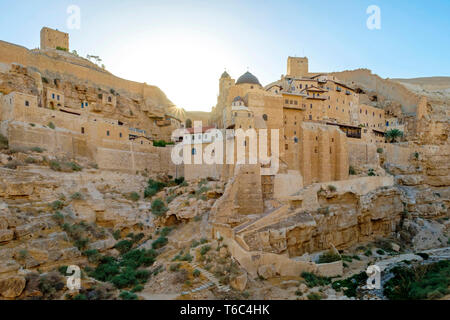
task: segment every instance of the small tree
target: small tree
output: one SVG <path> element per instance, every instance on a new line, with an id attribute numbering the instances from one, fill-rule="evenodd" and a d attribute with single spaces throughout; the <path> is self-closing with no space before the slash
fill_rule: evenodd
<path id="1" fill-rule="evenodd" d="M 386 138 L 392 142 L 397 142 L 397 139 L 403 137 L 403 135 L 404 135 L 402 131 L 398 129 L 394 129 L 387 131 L 385 134 Z"/>

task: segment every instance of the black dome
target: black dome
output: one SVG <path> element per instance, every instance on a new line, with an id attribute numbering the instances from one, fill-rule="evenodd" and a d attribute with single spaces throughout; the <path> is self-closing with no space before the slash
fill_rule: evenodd
<path id="1" fill-rule="evenodd" d="M 250 84 L 261 85 L 258 79 L 252 74 L 249 72 L 247 72 L 241 76 L 236 82 L 236 84 Z"/>

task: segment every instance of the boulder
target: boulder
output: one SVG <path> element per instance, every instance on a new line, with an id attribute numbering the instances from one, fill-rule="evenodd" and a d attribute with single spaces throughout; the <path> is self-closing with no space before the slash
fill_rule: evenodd
<path id="1" fill-rule="evenodd" d="M 275 269 L 273 265 L 263 265 L 258 268 L 258 275 L 264 279 L 266 280 L 271 278 L 276 274 Z"/>
<path id="2" fill-rule="evenodd" d="M 14 237 L 14 231 L 12 230 L 0 230 L 0 243 L 2 242 L 6 242 L 12 240 Z"/>
<path id="3" fill-rule="evenodd" d="M 245 274 L 241 274 L 243 275 L 238 276 L 230 281 L 230 284 L 232 288 L 241 292 L 245 290 L 247 283 L 247 275 Z"/>
<path id="4" fill-rule="evenodd" d="M 93 250 L 104 251 L 113 248 L 116 243 L 116 241 L 112 238 L 107 238 L 109 239 L 101 240 L 97 241 L 89 244 L 88 247 L 89 250 Z"/>
<path id="5" fill-rule="evenodd" d="M 13 277 L 3 278 L 5 279 L 0 279 L 0 295 L 1 295 L 6 298 L 15 298 L 19 296 L 20 296 L 24 289 L 26 284 L 26 280 L 24 277 L 20 276 L 11 276 Z"/>

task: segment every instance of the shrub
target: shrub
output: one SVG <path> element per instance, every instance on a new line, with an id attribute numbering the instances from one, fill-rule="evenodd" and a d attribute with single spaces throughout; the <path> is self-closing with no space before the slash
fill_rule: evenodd
<path id="1" fill-rule="evenodd" d="M 17 167 L 22 165 L 22 163 L 20 161 L 16 160 L 11 160 L 13 161 L 9 161 L 4 167 L 8 169 L 14 170 L 18 168 Z"/>
<path id="2" fill-rule="evenodd" d="M 368 176 L 376 176 L 376 174 L 374 170 L 375 169 L 370 168 L 368 171 Z"/>
<path id="3" fill-rule="evenodd" d="M 164 227 L 160 232 L 160 236 L 162 237 L 166 237 L 171 233 L 172 229 L 173 228 L 168 227 Z"/>
<path id="4" fill-rule="evenodd" d="M 82 171 L 82 167 L 81 166 L 74 162 L 70 162 L 66 164 L 73 170 L 71 171 L 77 171 L 75 172 Z"/>
<path id="5" fill-rule="evenodd" d="M 55 201 L 50 204 L 50 205 L 53 210 L 60 210 L 64 208 L 64 203 L 62 201 L 58 200 Z"/>
<path id="6" fill-rule="evenodd" d="M 98 263 L 101 257 L 101 256 L 98 250 L 95 249 L 91 250 L 87 250 L 82 253 L 87 257 L 89 262 L 94 263 Z"/>
<path id="7" fill-rule="evenodd" d="M 136 202 L 140 199 L 140 195 L 136 192 L 132 192 L 130 193 L 125 197 L 128 199 L 132 201 Z"/>
<path id="8" fill-rule="evenodd" d="M 5 135 L 0 134 L 0 149 L 8 149 L 9 145 L 8 139 L 4 136 Z"/>
<path id="9" fill-rule="evenodd" d="M 52 217 L 56 222 L 58 225 L 62 225 L 64 222 L 64 217 L 59 211 L 55 213 Z"/>
<path id="10" fill-rule="evenodd" d="M 138 298 L 136 294 L 132 292 L 124 291 L 122 291 L 119 296 L 122 300 L 137 300 Z"/>
<path id="11" fill-rule="evenodd" d="M 75 246 L 80 250 L 84 249 L 84 247 L 85 249 L 88 243 L 89 243 L 89 239 L 85 238 L 81 238 L 83 239 L 77 239 L 74 243 Z"/>
<path id="12" fill-rule="evenodd" d="M 384 250 L 380 249 L 379 249 L 375 252 L 380 255 L 384 255 L 385 254 Z"/>
<path id="13" fill-rule="evenodd" d="M 140 284 L 138 285 L 131 290 L 132 293 L 139 292 L 143 291 L 144 287 L 144 286 Z"/>
<path id="14" fill-rule="evenodd" d="M 78 294 L 72 299 L 75 300 L 88 300 L 87 296 L 84 294 Z"/>
<path id="15" fill-rule="evenodd" d="M 311 300 L 321 300 L 322 298 L 322 296 L 318 293 L 311 293 L 307 295 L 308 299 Z"/>
<path id="16" fill-rule="evenodd" d="M 205 246 L 200 249 L 200 253 L 202 256 L 209 252 L 211 249 L 212 248 L 208 245 L 206 246 Z"/>
<path id="17" fill-rule="evenodd" d="M 171 272 L 175 272 L 178 271 L 181 266 L 181 264 L 179 263 L 175 264 L 172 264 L 169 268 L 169 269 Z"/>
<path id="18" fill-rule="evenodd" d="M 307 272 L 303 272 L 301 275 L 301 277 L 305 280 L 308 287 L 311 288 L 318 286 L 323 286 L 327 285 L 331 283 L 331 279 L 330 278 L 318 276 L 312 273 Z"/>
<path id="19" fill-rule="evenodd" d="M 367 249 L 364 253 L 364 255 L 368 257 L 371 256 L 372 256 L 372 250 L 371 249 Z"/>
<path id="20" fill-rule="evenodd" d="M 157 199 L 152 202 L 151 209 L 152 213 L 157 216 L 161 216 L 165 214 L 168 210 L 164 203 L 161 199 Z"/>
<path id="21" fill-rule="evenodd" d="M 384 152 L 383 148 L 377 148 L 377 153 L 382 154 Z"/>
<path id="22" fill-rule="evenodd" d="M 185 183 L 185 178 L 183 177 L 179 177 L 181 178 L 177 178 L 173 181 L 178 185 L 181 185 L 184 181 Z"/>
<path id="23" fill-rule="evenodd" d="M 323 253 L 319 258 L 318 262 L 319 264 L 335 262 L 336 261 L 340 261 L 341 259 L 340 255 L 330 251 L 329 252 Z"/>
<path id="24" fill-rule="evenodd" d="M 53 122 L 49 122 L 48 125 L 49 128 L 54 129 L 56 128 Z"/>
<path id="25" fill-rule="evenodd" d="M 71 195 L 71 199 L 74 200 L 82 200 L 83 198 L 83 197 L 82 193 L 78 192 L 75 192 L 75 193 Z"/>
<path id="26" fill-rule="evenodd" d="M 132 246 L 133 246 L 133 242 L 128 240 L 122 240 L 117 243 L 116 244 L 114 247 L 115 248 L 122 254 L 124 254 L 131 250 Z"/>
<path id="27" fill-rule="evenodd" d="M 356 290 L 358 287 L 366 282 L 368 277 L 366 273 L 364 271 L 360 273 L 352 276 L 352 277 L 342 280 L 338 280 L 332 283 L 332 288 L 337 291 L 340 291 L 344 289 L 344 294 L 349 297 L 355 297 L 356 295 Z"/>
<path id="28" fill-rule="evenodd" d="M 450 260 L 444 260 L 431 264 L 423 265 L 419 265 L 412 267 L 405 267 L 399 266 L 395 267 L 391 270 L 394 275 L 394 277 L 387 281 L 384 287 L 384 294 L 391 300 L 412 300 L 437 299 L 450 293 Z"/>
<path id="29" fill-rule="evenodd" d="M 349 174 L 352 175 L 356 175 L 356 169 L 355 171 L 354 167 L 350 166 L 349 169 Z"/>
<path id="30" fill-rule="evenodd" d="M 32 147 L 30 150 L 33 152 L 40 153 L 42 153 L 46 150 L 39 147 Z"/>
<path id="31" fill-rule="evenodd" d="M 29 164 L 33 164 L 37 163 L 37 160 L 35 158 L 31 157 L 27 157 L 25 160 L 25 163 Z"/>
<path id="32" fill-rule="evenodd" d="M 330 185 L 327 187 L 330 192 L 336 192 L 337 188 L 335 186 L 331 185 Z"/>
<path id="33" fill-rule="evenodd" d="M 121 237 L 121 231 L 119 230 L 115 230 L 112 235 L 113 235 L 113 236 L 115 240 L 119 240 Z"/>
<path id="34" fill-rule="evenodd" d="M 152 248 L 154 249 L 158 249 L 163 247 L 168 244 L 168 239 L 165 237 L 160 237 L 152 243 Z"/>
<path id="35" fill-rule="evenodd" d="M 196 268 L 193 272 L 193 276 L 197 278 L 198 277 L 201 275 L 201 272 L 197 269 Z"/>
<path id="36" fill-rule="evenodd" d="M 57 171 L 61 171 L 61 165 L 58 161 L 54 160 L 53 160 L 51 161 L 50 161 L 49 165 L 52 170 Z"/>

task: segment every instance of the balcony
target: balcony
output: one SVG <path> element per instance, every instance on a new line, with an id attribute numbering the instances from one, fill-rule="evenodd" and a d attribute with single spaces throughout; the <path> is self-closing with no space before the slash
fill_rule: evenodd
<path id="1" fill-rule="evenodd" d="M 311 97 L 311 95 L 306 98 L 308 99 L 324 100 L 327 100 L 328 98 L 328 96 L 324 95 L 312 95 Z"/>
<path id="2" fill-rule="evenodd" d="M 351 92 L 348 90 L 346 90 L 345 94 L 347 95 L 351 95 Z"/>

